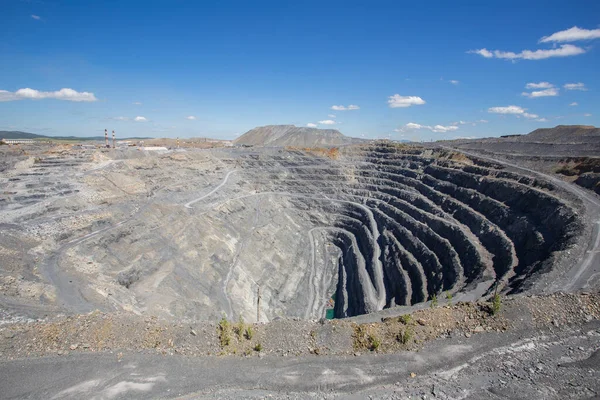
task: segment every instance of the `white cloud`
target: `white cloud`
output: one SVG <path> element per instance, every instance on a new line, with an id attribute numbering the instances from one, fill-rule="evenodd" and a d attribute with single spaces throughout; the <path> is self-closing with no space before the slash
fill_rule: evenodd
<path id="1" fill-rule="evenodd" d="M 115 120 L 122 121 L 128 121 L 129 119 L 128 117 L 120 116 L 112 118 Z"/>
<path id="2" fill-rule="evenodd" d="M 454 85 L 458 85 L 460 82 L 457 80 L 450 80 L 449 82 Z"/>
<path id="3" fill-rule="evenodd" d="M 33 15 L 32 13 L 31 18 L 32 18 L 36 20 L 41 20 L 41 17 L 37 15 Z"/>
<path id="4" fill-rule="evenodd" d="M 134 119 L 134 121 L 139 122 L 145 122 L 148 120 L 145 117 L 141 116 L 136 116 Z"/>
<path id="5" fill-rule="evenodd" d="M 332 114 L 328 114 L 328 117 L 331 118 L 336 118 L 336 115 Z"/>
<path id="6" fill-rule="evenodd" d="M 318 127 L 317 126 L 317 124 L 313 123 L 307 123 L 307 127 L 314 128 Z"/>
<path id="7" fill-rule="evenodd" d="M 60 100 L 80 102 L 92 102 L 97 100 L 93 93 L 87 92 L 78 92 L 69 88 L 64 88 L 57 91 L 49 92 L 40 91 L 29 88 L 23 88 L 18 90 L 15 92 L 11 92 L 3 90 L 0 90 L 0 101 L 13 101 L 27 99 L 39 100 L 48 98 Z"/>
<path id="8" fill-rule="evenodd" d="M 338 111 L 342 111 L 357 110 L 361 108 L 357 105 L 353 105 L 351 104 L 347 106 L 339 105 L 334 105 L 330 108 L 333 110 Z"/>
<path id="9" fill-rule="evenodd" d="M 142 103 L 140 102 L 135 102 L 131 104 L 138 105 L 142 105 Z"/>
<path id="10" fill-rule="evenodd" d="M 587 113 L 583 115 L 586 117 L 591 117 L 592 115 L 593 114 Z"/>
<path id="11" fill-rule="evenodd" d="M 478 54 L 484 57 L 485 58 L 492 58 L 494 57 L 493 53 L 487 50 L 486 48 L 481 48 L 483 49 L 475 50 L 471 50 L 466 53 Z"/>
<path id="12" fill-rule="evenodd" d="M 585 53 L 585 49 L 570 44 L 560 45 L 559 48 L 550 49 L 524 50 L 519 53 L 496 50 L 492 52 L 485 49 L 467 51 L 470 53 L 478 54 L 486 58 L 494 58 L 513 60 L 523 59 L 528 60 L 537 60 L 555 57 L 564 57 L 573 56 Z"/>
<path id="13" fill-rule="evenodd" d="M 574 90 L 587 91 L 587 88 L 586 88 L 584 83 L 578 82 L 580 83 L 568 83 L 563 86 L 566 90 Z"/>
<path id="14" fill-rule="evenodd" d="M 545 97 L 549 97 L 558 96 L 559 92 L 558 89 L 554 88 L 550 88 L 543 90 L 539 91 L 527 92 L 523 92 L 522 95 L 523 96 L 531 98 Z"/>
<path id="15" fill-rule="evenodd" d="M 577 102 L 573 102 L 568 105 L 570 106 L 578 106 L 578 103 Z"/>
<path id="16" fill-rule="evenodd" d="M 191 116 L 187 116 L 186 119 L 189 120 L 195 120 L 198 118 L 195 116 L 189 115 Z"/>
<path id="17" fill-rule="evenodd" d="M 526 111 L 524 109 L 518 106 L 510 105 L 511 106 L 501 107 L 492 107 L 488 109 L 489 114 L 490 113 L 505 114 L 522 114 Z"/>
<path id="18" fill-rule="evenodd" d="M 335 125 L 336 123 L 336 121 L 332 120 L 321 120 L 323 121 L 319 121 L 318 120 L 319 124 L 326 125 Z"/>
<path id="19" fill-rule="evenodd" d="M 435 125 L 431 130 L 434 132 L 441 133 L 458 130 L 458 128 L 459 127 L 450 125 L 450 126 Z"/>
<path id="20" fill-rule="evenodd" d="M 539 118 L 537 119 L 536 120 L 536 121 L 541 122 L 547 122 L 547 119 L 545 118 Z"/>
<path id="21" fill-rule="evenodd" d="M 527 113 L 526 110 L 518 106 L 511 105 L 503 107 L 494 107 L 488 108 L 488 113 L 505 114 L 510 114 L 515 115 L 518 117 L 522 116 L 526 118 L 535 119 L 540 117 L 537 114 Z"/>
<path id="22" fill-rule="evenodd" d="M 403 132 L 406 130 L 415 130 L 424 129 L 432 131 L 432 132 L 441 133 L 458 130 L 458 127 L 453 125 L 445 126 L 439 124 L 434 126 L 422 125 L 417 123 L 409 122 L 401 129 L 396 129 L 395 132 Z"/>
<path id="23" fill-rule="evenodd" d="M 422 105 L 426 103 L 421 97 L 415 96 L 401 96 L 398 94 L 389 97 L 388 102 L 390 108 L 404 108 L 409 107 L 415 105 Z"/>
<path id="24" fill-rule="evenodd" d="M 600 38 L 600 29 L 596 29 L 590 30 L 580 28 L 574 25 L 572 28 L 554 33 L 550 36 L 542 37 L 539 41 L 540 43 L 553 42 L 570 42 L 582 40 L 589 40 L 596 39 Z"/>
<path id="25" fill-rule="evenodd" d="M 483 119 L 482 119 L 477 122 L 483 123 L 487 123 L 490 121 Z"/>
<path id="26" fill-rule="evenodd" d="M 540 82 L 538 83 L 527 83 L 525 87 L 527 89 L 547 89 L 552 88 L 555 86 L 554 85 L 548 82 Z"/>

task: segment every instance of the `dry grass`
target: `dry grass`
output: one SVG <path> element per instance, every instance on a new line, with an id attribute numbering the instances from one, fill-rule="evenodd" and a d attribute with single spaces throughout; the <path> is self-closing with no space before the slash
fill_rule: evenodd
<path id="1" fill-rule="evenodd" d="M 292 151 L 302 151 L 317 156 L 326 157 L 335 160 L 339 158 L 340 153 L 337 147 L 328 148 L 318 147 L 307 147 L 303 148 L 299 147 L 287 146 L 285 150 Z"/>
<path id="2" fill-rule="evenodd" d="M 600 173 L 600 158 L 583 157 L 583 158 L 566 159 L 561 162 L 557 165 L 555 169 L 555 173 L 561 174 L 567 176 L 578 176 L 584 173 L 591 172 Z"/>

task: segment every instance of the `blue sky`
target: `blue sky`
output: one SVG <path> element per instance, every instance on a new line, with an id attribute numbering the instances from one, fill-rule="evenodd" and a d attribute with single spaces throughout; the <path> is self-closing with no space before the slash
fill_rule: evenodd
<path id="1" fill-rule="evenodd" d="M 184 137 L 201 136 L 232 138 L 254 127 L 275 123 L 338 129 L 345 134 L 358 137 L 422 140 L 496 136 L 503 134 L 526 133 L 537 128 L 566 124 L 600 125 L 600 1 L 409 2 L 397 1 L 120 1 L 0 0 L 0 55 L 0 130 L 22 130 L 41 134 L 92 136 L 114 128 L 120 136 Z"/>

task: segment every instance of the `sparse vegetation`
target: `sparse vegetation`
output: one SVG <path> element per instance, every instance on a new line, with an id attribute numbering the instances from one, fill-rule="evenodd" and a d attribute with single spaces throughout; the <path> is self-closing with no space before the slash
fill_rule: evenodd
<path id="1" fill-rule="evenodd" d="M 240 316 L 238 322 L 234 328 L 234 332 L 238 335 L 238 340 L 240 340 L 240 342 L 245 334 L 246 327 L 242 316 Z"/>
<path id="2" fill-rule="evenodd" d="M 434 308 L 438 306 L 438 302 L 437 295 L 435 294 L 433 294 L 431 298 L 431 308 Z"/>
<path id="3" fill-rule="evenodd" d="M 411 328 L 407 327 L 404 329 L 398 334 L 397 339 L 399 341 L 403 344 L 408 344 L 413 338 L 414 334 Z"/>
<path id="4" fill-rule="evenodd" d="M 405 325 L 407 325 L 411 323 L 412 321 L 412 317 L 410 314 L 406 314 L 399 317 L 399 322 L 400 322 Z"/>
<path id="5" fill-rule="evenodd" d="M 446 293 L 446 298 L 448 302 L 448 304 L 452 304 L 452 300 L 453 296 L 451 292 L 449 291 L 447 292 Z"/>
<path id="6" fill-rule="evenodd" d="M 227 347 L 231 342 L 231 325 L 224 315 L 219 323 L 218 330 L 219 341 L 222 348 Z"/>
<path id="7" fill-rule="evenodd" d="M 500 312 L 501 308 L 501 298 L 499 294 L 497 293 L 495 293 L 492 299 L 491 313 L 492 315 L 496 315 Z"/>
<path id="8" fill-rule="evenodd" d="M 381 340 L 374 334 L 369 334 L 368 339 L 370 343 L 370 350 L 373 351 L 377 351 L 379 348 L 381 344 Z"/>
<path id="9" fill-rule="evenodd" d="M 371 351 L 375 351 L 379 349 L 382 342 L 378 335 L 371 329 L 366 325 L 355 325 L 354 330 L 354 349 L 366 349 Z"/>
<path id="10" fill-rule="evenodd" d="M 259 352 L 263 351 L 261 350 L 263 349 L 261 344 L 259 343 L 258 343 L 253 347 L 254 351 Z"/>
<path id="11" fill-rule="evenodd" d="M 569 176 L 574 176 L 589 172 L 600 173 L 600 162 L 597 158 L 585 157 L 575 158 L 567 159 L 560 163 L 555 169 L 555 173 L 564 175 Z"/>
<path id="12" fill-rule="evenodd" d="M 245 330 L 245 331 L 244 335 L 247 340 L 252 340 L 254 334 L 252 326 L 247 326 Z"/>
<path id="13" fill-rule="evenodd" d="M 331 148 L 315 147 L 301 147 L 287 146 L 285 150 L 292 151 L 303 151 L 315 155 L 320 156 L 327 157 L 333 160 L 338 159 L 339 155 L 339 149 L 336 147 Z"/>

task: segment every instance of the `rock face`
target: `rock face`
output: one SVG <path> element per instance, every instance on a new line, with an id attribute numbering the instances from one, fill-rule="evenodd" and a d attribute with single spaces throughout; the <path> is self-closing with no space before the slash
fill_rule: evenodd
<path id="1" fill-rule="evenodd" d="M 234 141 L 235 144 L 243 145 L 281 147 L 289 146 L 296 147 L 319 147 L 336 146 L 353 143 L 360 140 L 345 136 L 337 130 L 333 129 L 322 129 L 303 127 L 297 127 L 293 125 L 267 125 L 269 126 L 257 127 L 247 132 Z"/>

